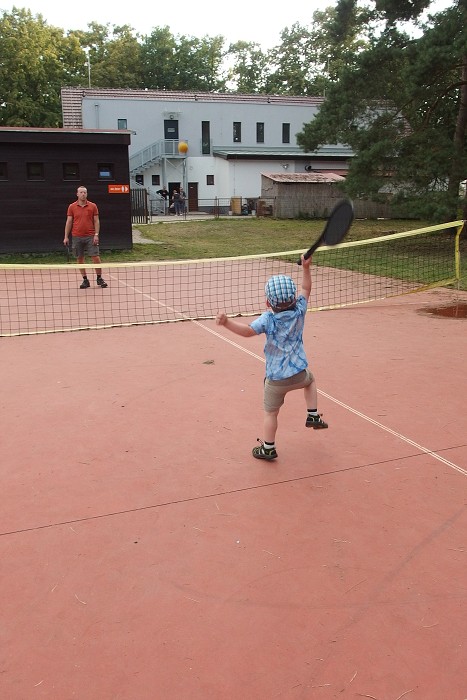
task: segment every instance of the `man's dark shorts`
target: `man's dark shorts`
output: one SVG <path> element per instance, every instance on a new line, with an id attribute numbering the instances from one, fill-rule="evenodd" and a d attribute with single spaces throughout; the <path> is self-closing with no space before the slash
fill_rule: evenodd
<path id="1" fill-rule="evenodd" d="M 72 252 L 75 258 L 79 258 L 87 256 L 85 255 L 92 257 L 99 256 L 99 246 L 94 244 L 94 236 L 85 236 L 79 237 L 73 236 L 72 241 Z"/>

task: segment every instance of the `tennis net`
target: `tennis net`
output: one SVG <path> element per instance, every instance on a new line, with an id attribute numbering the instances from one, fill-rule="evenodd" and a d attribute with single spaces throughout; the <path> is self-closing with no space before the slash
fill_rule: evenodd
<path id="1" fill-rule="evenodd" d="M 0 265 L 0 336 L 11 336 L 214 318 L 218 311 L 224 311 L 229 315 L 256 315 L 265 309 L 264 285 L 272 274 L 288 274 L 300 289 L 301 267 L 296 263 L 303 251 L 295 250 L 271 254 L 184 261 L 110 263 L 101 265 L 108 287 L 103 289 L 96 285 L 93 267 L 87 267 L 91 285 L 89 289 L 80 289 L 79 266 L 74 264 L 50 265 Z M 463 222 L 457 221 L 432 227 L 355 242 L 347 242 L 331 248 L 321 247 L 313 255 L 311 310 L 332 309 L 414 292 L 455 282 L 460 276 L 460 238 Z"/>

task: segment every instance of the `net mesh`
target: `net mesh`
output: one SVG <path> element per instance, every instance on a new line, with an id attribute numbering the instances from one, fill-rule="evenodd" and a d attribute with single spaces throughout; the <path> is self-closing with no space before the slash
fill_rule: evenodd
<path id="1" fill-rule="evenodd" d="M 301 268 L 296 262 L 302 251 L 289 251 L 273 254 L 202 260 L 116 264 L 102 264 L 102 274 L 109 286 L 103 289 L 96 285 L 94 269 L 87 267 L 91 285 L 89 289 L 80 289 L 79 266 L 74 264 L 52 265 L 0 265 L 0 336 L 31 334 L 213 318 L 219 310 L 231 315 L 256 315 L 265 309 L 264 285 L 272 274 L 289 274 L 300 290 Z M 453 224 L 435 227 L 327 248 L 319 248 L 313 256 L 311 310 L 336 308 L 413 292 L 454 282 L 459 277 L 459 227 L 455 229 Z"/>

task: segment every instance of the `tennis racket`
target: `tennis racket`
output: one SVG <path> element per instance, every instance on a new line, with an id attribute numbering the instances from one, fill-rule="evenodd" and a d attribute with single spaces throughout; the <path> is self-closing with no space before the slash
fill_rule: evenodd
<path id="1" fill-rule="evenodd" d="M 329 217 L 322 233 L 318 239 L 307 251 L 304 255 L 304 259 L 308 259 L 320 245 L 333 246 L 341 242 L 348 232 L 353 221 L 354 217 L 354 211 L 352 202 L 348 199 L 343 199 L 336 204 Z M 297 263 L 301 266 L 301 258 Z"/>
<path id="2" fill-rule="evenodd" d="M 69 239 L 67 244 L 65 244 L 65 248 L 66 258 L 68 263 L 72 262 L 76 262 L 75 261 L 72 254 L 73 253 L 72 246 L 72 236 L 70 235 Z"/>

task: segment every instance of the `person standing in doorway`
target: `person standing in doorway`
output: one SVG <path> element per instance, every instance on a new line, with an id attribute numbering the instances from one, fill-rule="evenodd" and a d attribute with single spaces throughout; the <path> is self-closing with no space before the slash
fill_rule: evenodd
<path id="1" fill-rule="evenodd" d="M 87 199 L 87 187 L 79 186 L 77 190 L 77 201 L 68 205 L 63 244 L 68 247 L 70 234 L 72 235 L 72 251 L 77 260 L 78 264 L 84 264 L 86 254 L 90 256 L 96 265 L 100 265 L 101 261 L 99 249 L 100 221 L 97 205 Z M 96 268 L 96 284 L 103 288 L 108 286 L 102 277 L 102 268 Z M 85 269 L 81 267 L 80 271 L 83 278 L 80 288 L 85 289 L 91 287 Z"/>
<path id="2" fill-rule="evenodd" d="M 186 214 L 186 195 L 183 189 L 184 188 L 180 188 L 179 199 L 179 206 L 181 216 Z"/>
<path id="3" fill-rule="evenodd" d="M 160 195 L 160 196 L 164 201 L 164 214 L 167 213 L 167 203 L 170 197 L 170 194 L 165 185 L 163 185 L 162 189 L 156 191 L 156 194 Z"/>
<path id="4" fill-rule="evenodd" d="M 173 200 L 175 215 L 181 215 L 181 207 L 180 194 L 178 190 L 174 189 L 173 192 Z"/>

